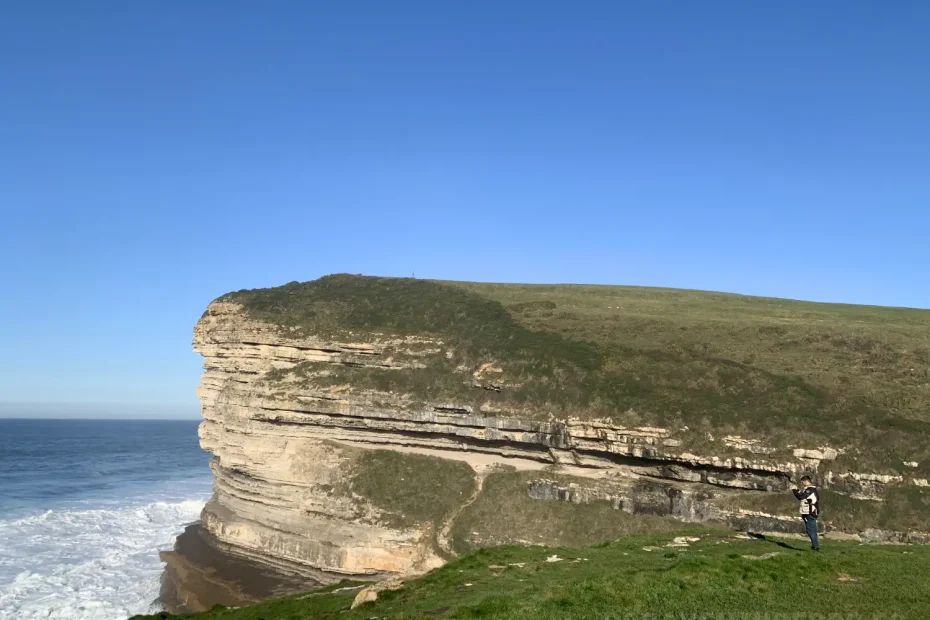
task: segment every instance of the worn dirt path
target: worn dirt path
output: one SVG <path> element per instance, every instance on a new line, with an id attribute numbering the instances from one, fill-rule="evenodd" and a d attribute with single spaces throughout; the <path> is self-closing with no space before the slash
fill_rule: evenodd
<path id="1" fill-rule="evenodd" d="M 451 513 L 444 522 L 437 536 L 437 544 L 442 551 L 453 557 L 458 557 L 458 555 L 452 548 L 449 535 L 456 519 L 461 513 L 466 508 L 476 501 L 482 490 L 485 477 L 487 474 L 483 472 L 478 472 L 475 477 L 476 484 L 475 489 L 468 499 Z"/>

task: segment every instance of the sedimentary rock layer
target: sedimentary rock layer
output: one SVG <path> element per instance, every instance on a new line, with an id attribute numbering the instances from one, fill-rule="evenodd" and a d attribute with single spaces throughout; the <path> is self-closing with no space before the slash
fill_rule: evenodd
<path id="1" fill-rule="evenodd" d="M 761 530 L 796 530 L 796 519 L 740 505 L 747 494 L 785 493 L 791 477 L 803 472 L 818 472 L 826 486 L 851 497 L 878 502 L 888 486 L 922 483 L 905 477 L 830 470 L 842 448 L 826 446 L 767 447 L 757 439 L 732 435 L 695 443 L 688 428 L 628 427 L 606 419 L 554 416 L 503 407 L 431 400 L 399 392 L 320 380 L 332 377 L 332 369 L 348 367 L 370 373 L 389 372 L 422 373 L 451 354 L 440 338 L 385 335 L 333 338 L 250 318 L 237 303 L 220 300 L 211 304 L 195 329 L 194 348 L 204 356 L 204 373 L 198 392 L 202 405 L 201 446 L 214 455 L 215 493 L 203 512 L 201 526 L 206 543 L 230 555 L 264 566 L 278 574 L 325 584 L 344 577 L 376 579 L 385 575 L 419 573 L 442 564 L 454 550 L 447 539 L 457 503 L 475 500 L 482 478 L 492 472 L 536 470 L 539 474 L 524 491 L 537 501 L 608 502 L 618 510 Z M 427 455 L 468 465 L 476 481 L 458 490 L 446 509 L 416 506 L 415 473 L 389 482 L 384 496 L 358 490 L 367 473 L 364 453 L 381 448 L 407 455 Z M 493 358 L 476 367 L 458 368 L 463 382 L 479 390 L 502 390 Z M 551 480 L 550 473 L 573 477 L 569 485 Z M 412 503 L 406 510 L 396 497 Z"/>

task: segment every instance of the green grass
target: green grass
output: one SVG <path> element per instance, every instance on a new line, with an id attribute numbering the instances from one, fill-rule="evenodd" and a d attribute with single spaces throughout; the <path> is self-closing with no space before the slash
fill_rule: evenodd
<path id="1" fill-rule="evenodd" d="M 721 533 L 700 533 L 701 540 L 684 549 L 666 547 L 673 534 L 635 536 L 589 548 L 504 547 L 479 551 L 405 584 L 401 590 L 381 593 L 379 600 L 348 611 L 353 594 L 300 595 L 243 608 L 180 616 L 194 620 L 311 620 L 336 617 L 347 620 L 419 618 L 545 620 L 596 618 L 793 618 L 924 619 L 930 606 L 930 590 L 926 586 L 926 575 L 930 573 L 930 547 L 864 545 L 825 541 L 822 554 L 809 553 L 801 541 L 743 540 Z M 564 559 L 555 563 L 545 561 L 554 554 Z"/>
<path id="2" fill-rule="evenodd" d="M 442 520 L 467 499 L 475 487 L 474 472 L 466 463 L 424 455 L 400 453 L 392 450 L 361 450 L 350 467 L 347 485 L 350 492 L 364 498 L 382 511 L 382 521 L 389 526 L 404 528 L 424 523 L 430 523 L 437 529 Z"/>
<path id="3" fill-rule="evenodd" d="M 688 426 L 695 440 L 707 433 L 733 433 L 759 437 L 778 447 L 797 442 L 802 432 L 805 444 L 848 447 L 847 460 L 864 469 L 901 472 L 903 461 L 918 460 L 918 473 L 930 473 L 930 311 L 922 310 L 813 303 L 693 291 L 610 286 L 486 284 L 335 275 L 309 282 L 227 294 L 223 299 L 242 303 L 248 316 L 281 326 L 284 335 L 314 335 L 354 341 L 409 335 L 431 336 L 443 340 L 443 353 L 425 357 L 428 368 L 415 370 L 381 370 L 343 366 L 319 377 L 313 364 L 300 365 L 292 374 L 303 382 L 323 387 L 334 385 L 407 395 L 412 402 L 446 400 L 475 407 L 490 404 L 530 418 L 544 419 L 550 416 L 611 417 L 619 423 Z M 489 361 L 503 369 L 493 380 L 504 387 L 500 392 L 475 387 L 470 371 Z M 279 372 L 265 378 L 288 389 Z"/>

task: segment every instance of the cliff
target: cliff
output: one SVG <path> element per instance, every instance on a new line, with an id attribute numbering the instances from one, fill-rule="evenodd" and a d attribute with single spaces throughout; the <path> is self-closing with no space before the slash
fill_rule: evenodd
<path id="1" fill-rule="evenodd" d="M 195 329 L 194 348 L 203 355 L 201 445 L 214 454 L 215 493 L 203 511 L 199 540 L 212 550 L 287 577 L 290 586 L 425 572 L 468 550 L 503 543 L 586 544 L 631 531 L 670 531 L 687 522 L 761 531 L 797 531 L 798 525 L 787 489 L 790 477 L 812 473 L 825 488 L 825 528 L 870 540 L 926 541 L 930 469 L 930 312 L 816 304 L 683 291 L 621 287 L 490 285 L 332 275 L 313 282 L 229 294 L 211 303 Z M 180 548 L 168 556 L 167 590 L 178 600 L 193 569 Z M 197 609 L 212 602 L 206 600 L 176 609 Z"/>

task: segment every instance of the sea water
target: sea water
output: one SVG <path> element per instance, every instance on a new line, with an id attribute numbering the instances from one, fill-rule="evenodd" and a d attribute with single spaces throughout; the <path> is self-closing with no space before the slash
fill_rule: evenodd
<path id="1" fill-rule="evenodd" d="M 175 537 L 189 523 L 196 520 L 211 490 L 212 479 L 208 466 L 209 456 L 199 448 L 195 421 L 67 420 L 28 420 L 0 419 L 0 619 L 123 620 L 131 615 L 156 611 L 161 567 L 157 552 L 171 548 Z"/>

